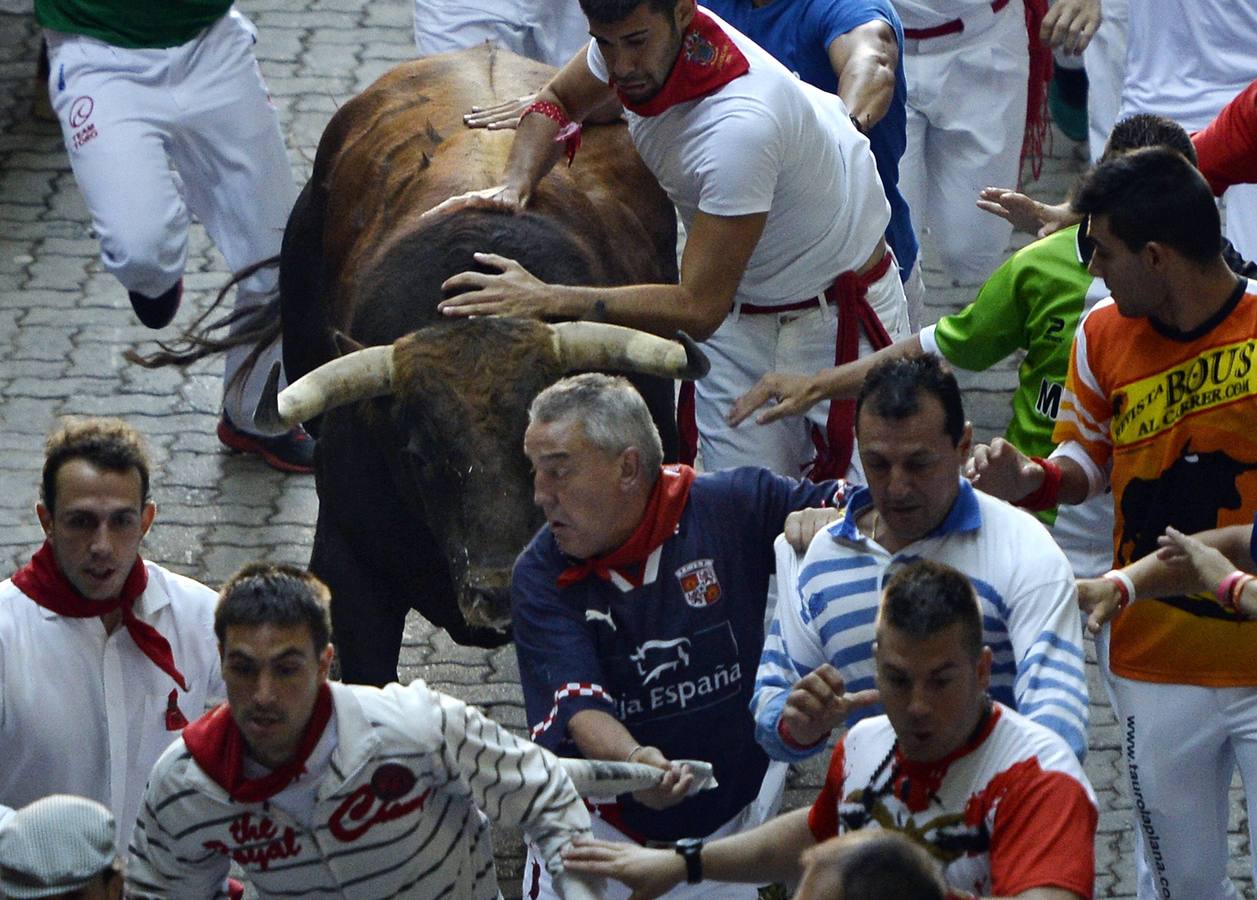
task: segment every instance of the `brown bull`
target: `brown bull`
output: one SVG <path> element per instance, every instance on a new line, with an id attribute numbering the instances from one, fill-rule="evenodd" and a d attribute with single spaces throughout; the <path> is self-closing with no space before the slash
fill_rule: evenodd
<path id="1" fill-rule="evenodd" d="M 337 111 L 320 141 L 313 173 L 290 218 L 282 249 L 280 282 L 285 368 L 291 380 L 312 372 L 349 347 L 395 345 L 384 381 L 344 390 L 320 375 L 319 399 L 293 415 L 303 418 L 328 410 L 312 423 L 319 435 L 316 471 L 320 508 L 310 565 L 333 589 L 333 620 L 345 680 L 380 683 L 394 679 L 406 611 L 416 609 L 460 642 L 494 646 L 507 640 L 508 578 L 514 558 L 538 525 L 522 443 L 527 404 L 566 368 L 548 325 L 510 320 L 439 321 L 440 285 L 449 275 L 476 267 L 472 253 L 485 250 L 511 257 L 547 282 L 607 285 L 676 280 L 675 221 L 671 204 L 635 154 L 622 124 L 589 128 L 574 165 L 555 170 L 523 213 L 468 207 L 421 219 L 421 214 L 452 195 L 491 185 L 502 171 L 511 135 L 463 128 L 460 115 L 474 103 L 509 98 L 546 81 L 546 66 L 482 47 L 399 66 Z M 676 448 L 671 419 L 671 382 L 643 390 L 665 432 L 665 449 Z M 609 368 L 637 367 L 621 352 Z M 675 361 L 648 369 L 677 375 Z"/>

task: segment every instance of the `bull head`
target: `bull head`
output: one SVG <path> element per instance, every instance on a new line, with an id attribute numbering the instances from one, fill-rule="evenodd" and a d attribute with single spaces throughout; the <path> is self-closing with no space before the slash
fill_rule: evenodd
<path id="1" fill-rule="evenodd" d="M 254 416 L 256 426 L 268 432 L 280 432 L 339 406 L 392 393 L 395 345 L 368 347 L 327 362 L 279 392 L 280 364 L 274 363 Z M 566 322 L 547 326 L 563 371 L 600 370 L 640 373 L 685 380 L 696 380 L 706 375 L 711 365 L 703 352 L 686 333 L 678 331 L 674 342 L 637 330 L 605 323 Z"/>
<path id="2" fill-rule="evenodd" d="M 432 326 L 398 339 L 392 345 L 363 348 L 327 363 L 277 393 L 278 372 L 273 369 L 256 417 L 265 428 L 284 428 L 345 405 L 374 398 L 391 398 L 368 417 L 381 424 L 390 415 L 393 449 L 388 452 L 394 485 L 424 520 L 441 547 L 463 618 L 472 626 L 503 627 L 509 622 L 509 580 L 513 560 L 542 522 L 532 500 L 531 477 L 521 448 L 529 404 L 537 392 L 569 370 L 607 370 L 692 379 L 705 375 L 709 362 L 692 340 L 681 334 L 675 342 L 631 329 L 600 323 L 574 322 L 551 325 L 525 320 L 488 317 Z"/>

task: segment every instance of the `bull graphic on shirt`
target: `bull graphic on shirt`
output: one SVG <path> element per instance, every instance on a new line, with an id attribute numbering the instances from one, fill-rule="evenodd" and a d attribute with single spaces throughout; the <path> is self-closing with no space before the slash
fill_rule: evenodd
<path id="1" fill-rule="evenodd" d="M 965 857 L 988 853 L 991 845 L 991 835 L 985 819 L 960 813 L 941 812 L 931 817 L 919 817 L 908 810 L 900 800 L 892 795 L 881 795 L 874 789 L 861 789 L 851 792 L 839 806 L 839 816 L 843 833 L 873 827 L 899 832 L 920 846 L 945 866 Z"/>
<path id="2" fill-rule="evenodd" d="M 689 647 L 690 641 L 687 637 L 668 640 L 649 640 L 640 645 L 629 658 L 636 666 L 638 674 L 642 676 L 643 686 L 658 678 L 668 671 L 676 670 L 688 665 L 690 660 Z"/>
<path id="3" fill-rule="evenodd" d="M 1173 463 L 1153 479 L 1131 479 L 1123 490 L 1120 505 L 1122 528 L 1117 550 L 1117 562 L 1123 565 L 1158 550 L 1157 539 L 1169 525 L 1189 535 L 1217 527 L 1219 511 L 1240 509 L 1243 499 L 1236 480 L 1243 474 L 1257 468 L 1257 463 L 1238 460 L 1223 450 L 1194 452 L 1189 439 Z M 1167 601 L 1198 615 L 1222 614 L 1216 603 L 1207 603 L 1178 596 Z"/>

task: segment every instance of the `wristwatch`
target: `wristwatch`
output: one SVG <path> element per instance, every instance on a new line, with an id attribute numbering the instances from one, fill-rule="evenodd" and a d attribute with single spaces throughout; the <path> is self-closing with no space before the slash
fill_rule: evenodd
<path id="1" fill-rule="evenodd" d="M 701 855 L 704 841 L 700 838 L 683 838 L 675 842 L 675 851 L 685 859 L 686 869 L 686 881 L 690 884 L 697 884 L 703 881 L 703 875 Z"/>

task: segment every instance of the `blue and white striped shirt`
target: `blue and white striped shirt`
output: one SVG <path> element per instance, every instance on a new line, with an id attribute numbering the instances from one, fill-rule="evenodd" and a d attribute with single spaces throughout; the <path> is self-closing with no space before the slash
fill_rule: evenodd
<path id="1" fill-rule="evenodd" d="M 853 493 L 841 518 L 815 536 L 802 561 L 778 538 L 779 600 L 761 657 L 752 703 L 757 739 L 772 758 L 796 762 L 821 751 L 825 743 L 800 751 L 784 745 L 776 726 L 794 682 L 827 661 L 843 676 L 847 692 L 874 688 L 874 623 L 883 587 L 898 567 L 922 558 L 951 565 L 971 579 L 983 613 L 984 642 L 993 652 L 990 696 L 1060 735 L 1081 760 L 1086 751 L 1089 710 L 1081 627 L 1074 578 L 1069 563 L 1041 523 L 1028 513 L 976 490 L 962 479 L 957 498 L 945 519 L 933 532 L 892 554 L 857 530 L 856 522 L 873 500 L 864 487 Z M 876 705 L 853 713 L 846 725 L 883 711 Z"/>

